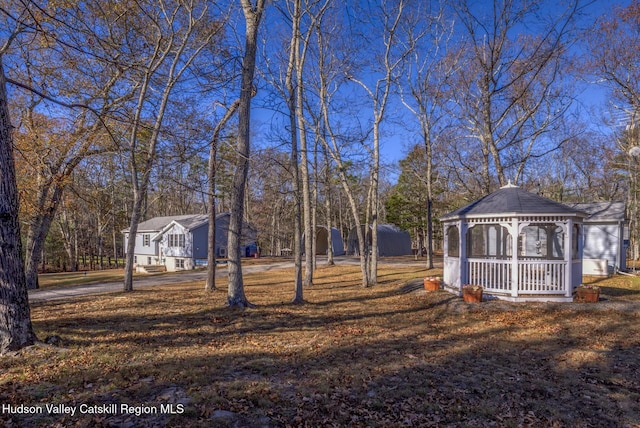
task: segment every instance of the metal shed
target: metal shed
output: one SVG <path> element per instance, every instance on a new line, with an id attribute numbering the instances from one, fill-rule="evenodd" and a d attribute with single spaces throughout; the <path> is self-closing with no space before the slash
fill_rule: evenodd
<path id="1" fill-rule="evenodd" d="M 328 241 L 329 229 L 325 226 L 321 226 L 317 225 L 316 228 L 316 254 L 321 255 L 327 255 L 328 251 Z M 331 228 L 331 240 L 333 251 L 334 256 L 340 256 L 345 254 L 343 241 L 342 236 L 340 232 L 337 228 Z"/>
<path id="2" fill-rule="evenodd" d="M 391 256 L 412 255 L 411 238 L 409 233 L 392 224 L 381 224 L 377 226 L 378 234 L 378 255 L 383 257 L 386 256 Z M 358 237 L 356 228 L 355 227 L 350 230 L 347 243 L 347 254 L 352 255 L 359 255 Z M 369 246 L 371 246 L 371 235 L 369 232 Z M 371 231 L 372 226 L 368 225 L 369 231 Z M 363 231 L 365 226 L 362 224 Z"/>

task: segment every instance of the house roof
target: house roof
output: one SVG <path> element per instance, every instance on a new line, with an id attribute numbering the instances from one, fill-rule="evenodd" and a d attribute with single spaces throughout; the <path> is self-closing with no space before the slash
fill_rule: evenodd
<path id="1" fill-rule="evenodd" d="M 192 230 L 203 225 L 208 223 L 208 214 L 198 214 L 196 215 L 186 216 L 186 218 L 176 218 L 174 221 L 182 226 L 188 230 Z"/>
<path id="2" fill-rule="evenodd" d="M 446 219 L 469 216 L 502 215 L 509 214 L 513 215 L 524 214 L 541 214 L 548 215 L 579 216 L 586 217 L 586 214 L 576 209 L 563 204 L 526 191 L 516 186 L 509 184 L 492 193 L 447 214 L 441 218 Z"/>
<path id="3" fill-rule="evenodd" d="M 188 214 L 190 215 L 167 216 L 155 217 L 139 223 L 137 231 L 138 233 L 159 232 L 172 222 L 174 221 L 188 229 L 192 229 L 206 223 L 207 221 L 207 214 Z M 130 230 L 128 227 L 121 232 L 126 233 Z"/>
<path id="4" fill-rule="evenodd" d="M 154 233 L 152 240 L 159 240 L 165 232 L 171 228 L 173 224 L 178 224 L 190 231 L 204 225 L 208 224 L 208 214 L 190 214 L 186 215 L 155 217 L 146 221 L 139 223 L 137 233 Z M 255 240 L 256 229 L 250 224 L 243 222 L 243 235 L 248 239 Z M 216 215 L 216 222 L 220 223 L 224 221 L 228 223 L 228 219 L 231 213 L 220 213 Z M 129 233 L 129 228 L 122 230 L 122 233 Z"/>
<path id="5" fill-rule="evenodd" d="M 625 202 L 597 202 L 593 203 L 579 203 L 567 204 L 577 210 L 582 211 L 588 214 L 588 217 L 584 220 L 588 222 L 609 221 L 626 221 L 626 206 Z"/>
<path id="6" fill-rule="evenodd" d="M 145 221 L 139 223 L 137 231 L 138 233 L 145 232 L 157 232 L 164 228 L 168 224 L 175 220 L 182 219 L 186 219 L 194 216 L 192 215 L 183 215 L 179 216 L 171 216 L 155 217 Z M 129 231 L 129 228 L 123 230 L 125 233 Z"/>

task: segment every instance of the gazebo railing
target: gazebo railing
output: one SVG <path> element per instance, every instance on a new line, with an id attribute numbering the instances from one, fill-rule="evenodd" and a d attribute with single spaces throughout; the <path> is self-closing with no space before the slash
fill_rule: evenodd
<path id="1" fill-rule="evenodd" d="M 555 261 L 545 260 L 518 260 L 517 267 L 518 294 L 563 294 L 566 289 L 566 262 L 562 260 Z M 467 271 L 468 277 L 468 283 L 482 285 L 487 292 L 511 293 L 512 289 L 513 264 L 511 260 L 501 259 L 468 259 Z"/>
<path id="2" fill-rule="evenodd" d="M 559 294 L 564 293 L 565 289 L 566 275 L 566 261 L 552 261 L 546 260 L 544 261 L 518 261 L 518 291 L 527 294 Z"/>
<path id="3" fill-rule="evenodd" d="M 498 259 L 468 259 L 468 283 L 482 285 L 487 291 L 502 292 L 509 292 L 511 289 L 512 265 L 510 260 Z"/>

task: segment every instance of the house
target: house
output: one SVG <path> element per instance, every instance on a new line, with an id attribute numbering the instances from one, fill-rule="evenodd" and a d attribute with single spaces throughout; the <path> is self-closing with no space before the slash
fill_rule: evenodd
<path id="1" fill-rule="evenodd" d="M 583 273 L 593 275 L 606 275 L 616 271 L 626 269 L 626 256 L 625 233 L 628 226 L 628 220 L 626 216 L 626 206 L 624 202 L 598 202 L 594 203 L 582 203 L 566 204 L 589 215 L 584 220 L 583 245 Z"/>
<path id="2" fill-rule="evenodd" d="M 392 224 L 379 224 L 377 228 L 378 234 L 378 255 L 382 257 L 387 256 L 391 256 L 412 255 L 411 237 L 409 233 Z M 347 255 L 359 255 L 359 249 L 357 229 L 354 226 L 349 233 L 347 244 Z M 371 234 L 369 234 L 369 246 L 371 246 Z M 371 224 L 367 228 L 372 229 Z M 360 225 L 364 230 L 364 225 Z"/>
<path id="3" fill-rule="evenodd" d="M 169 271 L 193 269 L 196 265 L 206 265 L 208 257 L 208 247 L 207 243 L 209 226 L 208 215 L 203 214 L 157 217 L 139 223 L 134 252 L 134 266 L 164 266 Z M 216 257 L 221 258 L 227 257 L 227 248 L 228 230 L 230 213 L 223 213 L 216 216 Z M 257 251 L 257 232 L 250 224 L 243 223 L 242 254 L 251 258 Z M 125 248 L 127 248 L 129 235 L 128 230 L 123 230 Z"/>

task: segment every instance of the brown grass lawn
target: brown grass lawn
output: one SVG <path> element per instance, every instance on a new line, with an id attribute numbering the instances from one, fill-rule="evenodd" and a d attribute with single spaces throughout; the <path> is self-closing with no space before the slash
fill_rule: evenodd
<path id="1" fill-rule="evenodd" d="M 56 345 L 39 345 L 0 359 L 0 404 L 15 407 L 0 414 L 0 425 L 9 426 L 218 427 L 342 426 L 583 427 L 639 427 L 640 423 L 640 279 L 620 276 L 599 281 L 605 296 L 596 304 L 513 304 L 495 301 L 469 305 L 445 291 L 426 293 L 414 285 L 427 271 L 410 265 L 401 267 L 381 266 L 377 287 L 360 289 L 358 267 L 321 268 L 317 272 L 315 287 L 305 289 L 306 305 L 295 306 L 288 303 L 293 296 L 290 270 L 245 277 L 246 295 L 258 308 L 243 311 L 224 308 L 225 290 L 204 295 L 202 283 L 162 287 L 33 305 L 32 316 L 39 339 L 58 336 Z M 46 404 L 64 404 L 77 411 L 73 416 L 48 412 Z M 32 406 L 36 414 L 25 414 L 19 406 Z"/>
<path id="2" fill-rule="evenodd" d="M 45 289 L 61 287 L 65 287 L 115 281 L 122 281 L 124 276 L 124 269 L 120 268 L 121 269 L 112 269 L 92 271 L 67 272 L 39 274 L 39 285 L 41 289 Z"/>

